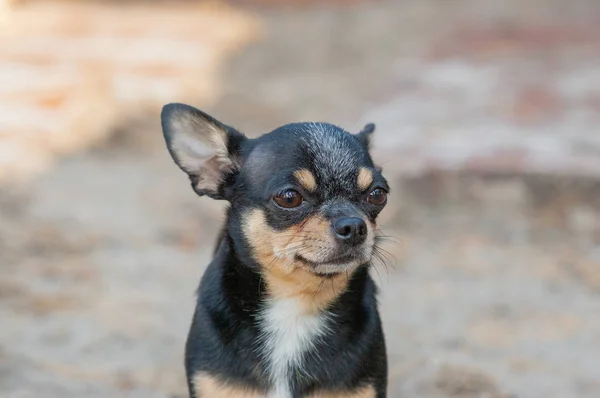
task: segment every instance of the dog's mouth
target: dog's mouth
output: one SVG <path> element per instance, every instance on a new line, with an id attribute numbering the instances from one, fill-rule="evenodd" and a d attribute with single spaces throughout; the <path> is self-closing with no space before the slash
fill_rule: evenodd
<path id="1" fill-rule="evenodd" d="M 357 266 L 367 261 L 364 254 L 358 253 L 351 253 L 327 259 L 323 261 L 317 262 L 308 259 L 299 254 L 295 254 L 295 259 L 308 266 L 314 274 L 324 277 L 331 277 L 346 271 L 350 268 Z"/>

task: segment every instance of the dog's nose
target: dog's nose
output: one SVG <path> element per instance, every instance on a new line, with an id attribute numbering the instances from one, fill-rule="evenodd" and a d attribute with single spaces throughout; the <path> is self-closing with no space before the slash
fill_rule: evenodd
<path id="1" fill-rule="evenodd" d="M 344 243 L 355 245 L 362 244 L 365 240 L 368 233 L 366 224 L 363 219 L 356 217 L 342 217 L 334 221 L 333 225 L 333 229 L 337 239 Z"/>

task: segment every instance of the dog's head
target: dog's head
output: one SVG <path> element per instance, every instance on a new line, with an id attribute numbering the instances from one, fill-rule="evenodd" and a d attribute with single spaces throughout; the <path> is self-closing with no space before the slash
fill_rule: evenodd
<path id="1" fill-rule="evenodd" d="M 376 218 L 386 204 L 389 187 L 379 168 L 374 165 L 369 152 L 369 141 L 375 125 L 367 125 L 359 134 L 352 134 L 334 125 L 323 123 L 302 123 L 288 124 L 255 139 L 251 139 L 200 111 L 187 105 L 169 104 L 162 109 L 162 126 L 168 148 L 177 165 L 189 175 L 194 190 L 197 194 L 230 201 L 232 208 L 231 213 L 254 260 L 262 267 L 277 267 L 284 273 L 298 268 L 321 277 L 330 276 L 351 270 L 370 261 L 374 247 Z"/>

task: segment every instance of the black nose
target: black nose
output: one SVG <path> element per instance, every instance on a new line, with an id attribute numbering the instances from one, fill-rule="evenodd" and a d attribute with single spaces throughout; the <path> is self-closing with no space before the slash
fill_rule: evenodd
<path id="1" fill-rule="evenodd" d="M 367 234 L 367 227 L 365 222 L 361 218 L 355 217 L 343 217 L 334 221 L 333 226 L 334 233 L 339 241 L 346 243 L 355 245 L 363 243 L 365 241 Z"/>

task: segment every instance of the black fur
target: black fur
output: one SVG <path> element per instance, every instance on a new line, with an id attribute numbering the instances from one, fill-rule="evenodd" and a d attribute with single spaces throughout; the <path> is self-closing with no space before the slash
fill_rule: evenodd
<path id="1" fill-rule="evenodd" d="M 236 167 L 225 172 L 217 193 L 209 196 L 230 201 L 225 225 L 219 237 L 213 259 L 203 276 L 199 288 L 196 308 L 186 345 L 185 365 L 191 397 L 196 397 L 191 380 L 196 372 L 203 371 L 216 376 L 228 383 L 246 386 L 265 392 L 270 388 L 267 366 L 258 349 L 260 329 L 258 317 L 268 296 L 260 265 L 254 259 L 242 226 L 242 217 L 252 209 L 264 210 L 269 225 L 276 230 L 284 230 L 318 212 L 329 218 L 364 214 L 373 222 L 383 207 L 370 204 L 365 199 L 374 188 L 390 189 L 368 153 L 370 137 L 375 127 L 369 124 L 356 136 L 338 127 L 323 123 L 298 123 L 286 125 L 255 139 L 248 139 L 233 129 L 202 113 L 195 113 L 204 120 L 223 128 L 229 138 L 226 144 L 229 156 L 236 159 Z M 292 396 L 298 398 L 319 390 L 351 390 L 370 383 L 376 388 L 377 398 L 386 397 L 387 367 L 385 343 L 376 301 L 376 287 L 368 271 L 369 264 L 365 263 L 351 275 L 348 287 L 326 310 L 332 314 L 330 325 L 331 331 L 323 341 L 316 343 L 304 357 L 303 376 L 290 379 Z M 303 205 L 293 210 L 278 207 L 271 198 L 289 187 L 298 190 L 305 199 Z M 311 171 L 315 177 L 318 188 L 314 193 L 306 192 L 294 182 L 293 171 L 304 168 Z M 168 147 L 178 165 L 180 160 L 171 145 L 172 132 L 166 120 L 181 104 L 170 104 L 163 111 L 163 128 Z M 361 166 L 370 169 L 375 177 L 372 186 L 362 193 L 357 187 L 356 180 Z"/>
<path id="2" fill-rule="evenodd" d="M 265 288 L 258 273 L 254 272 L 255 264 L 248 264 L 236 257 L 235 251 L 231 249 L 233 238 L 227 237 L 204 275 L 200 285 L 197 305 L 187 342 L 185 363 L 189 382 L 196 371 L 202 370 L 221 375 L 226 380 L 231 380 L 262 390 L 268 390 L 266 366 L 255 349 L 259 334 L 256 317 L 261 308 L 261 301 L 265 299 Z M 339 297 L 329 310 L 336 315 L 330 338 L 316 345 L 306 356 L 305 371 L 313 377 L 293 380 L 294 397 L 304 397 L 318 388 L 337 389 L 352 389 L 369 382 L 375 385 L 378 398 L 386 397 L 387 372 L 386 349 L 375 297 L 376 288 L 366 268 L 360 268 L 353 276 L 346 292 Z M 193 388 L 190 384 L 190 396 L 194 396 Z"/>

